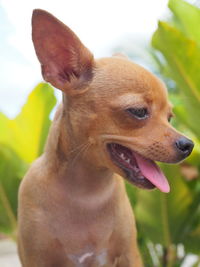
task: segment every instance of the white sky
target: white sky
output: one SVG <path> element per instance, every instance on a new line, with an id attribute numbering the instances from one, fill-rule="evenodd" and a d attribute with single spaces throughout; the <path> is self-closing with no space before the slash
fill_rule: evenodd
<path id="1" fill-rule="evenodd" d="M 131 36 L 139 38 L 150 38 L 157 26 L 158 19 L 162 19 L 167 10 L 167 0 L 93 0 L 58 0 L 54 1 L 46 0 L 0 0 L 0 20 L 1 40 L 4 40 L 1 45 L 0 66 L 0 109 L 8 114 L 13 116 L 18 112 L 20 107 L 24 102 L 27 95 L 40 80 L 41 82 L 40 67 L 34 52 L 31 40 L 31 30 L 30 25 L 32 10 L 35 8 L 41 8 L 50 12 L 56 16 L 71 28 L 79 37 L 86 46 L 93 52 L 96 57 L 105 56 L 109 56 L 112 48 L 124 41 L 127 36 Z M 2 12 L 6 18 L 6 23 L 1 16 Z"/>

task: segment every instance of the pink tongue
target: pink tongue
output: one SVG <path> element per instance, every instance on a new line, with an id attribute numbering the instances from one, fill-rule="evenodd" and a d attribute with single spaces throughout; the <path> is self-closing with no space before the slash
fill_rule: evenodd
<path id="1" fill-rule="evenodd" d="M 135 153 L 134 155 L 135 155 L 137 162 L 138 165 L 142 173 L 145 177 L 146 178 L 159 189 L 160 189 L 160 191 L 167 193 L 170 191 L 170 187 L 168 182 L 165 176 L 161 170 L 156 164 L 156 163 L 150 160 L 146 159 L 139 155 Z"/>

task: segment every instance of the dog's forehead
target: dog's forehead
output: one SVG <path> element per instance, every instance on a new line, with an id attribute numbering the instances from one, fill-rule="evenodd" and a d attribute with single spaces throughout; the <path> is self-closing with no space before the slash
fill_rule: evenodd
<path id="1" fill-rule="evenodd" d="M 110 96 L 117 97 L 121 95 L 128 94 L 139 94 L 144 96 L 148 102 L 149 101 L 160 99 L 158 101 L 166 101 L 167 97 L 167 90 L 164 84 L 154 75 L 147 70 L 125 58 L 111 57 L 113 58 L 105 58 L 101 59 L 96 62 L 96 68 L 95 75 L 92 87 L 97 89 L 99 94 Z"/>

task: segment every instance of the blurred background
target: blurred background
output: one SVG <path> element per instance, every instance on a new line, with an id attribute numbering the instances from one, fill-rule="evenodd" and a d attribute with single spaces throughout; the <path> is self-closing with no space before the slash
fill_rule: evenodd
<path id="1" fill-rule="evenodd" d="M 1 40 L 1 64 L 0 68 L 1 76 L 1 104 L 0 108 L 11 117 L 16 115 L 31 89 L 42 79 L 38 62 L 33 47 L 31 37 L 31 17 L 33 8 L 42 8 L 52 13 L 67 24 L 79 37 L 86 46 L 94 53 L 95 57 L 109 56 L 113 53 L 113 49 L 117 46 L 125 42 L 129 43 L 131 47 L 139 48 L 138 43 L 148 43 L 157 26 L 157 22 L 167 11 L 167 0 L 160 0 L 146 1 L 148 0 L 134 1 L 127 0 L 123 1 L 105 0 L 100 1 L 84 0 L 85 1 L 77 0 L 70 1 L 62 0 L 56 1 L 38 0 L 34 1 L 18 0 L 20 1 L 10 0 L 2 0 L 0 6 L 0 16 L 1 24 L 0 28 Z M 128 42 L 129 38 L 133 38 L 132 42 Z"/>
<path id="2" fill-rule="evenodd" d="M 153 72 L 165 82 L 168 88 L 170 99 L 174 106 L 175 117 L 172 121 L 173 125 L 195 141 L 195 149 L 191 156 L 183 163 L 178 166 L 172 165 L 165 165 L 161 166 L 169 179 L 172 188 L 170 194 L 164 194 L 157 191 L 149 192 L 137 189 L 127 184 L 127 190 L 137 219 L 139 236 L 138 240 L 144 261 L 145 267 L 174 267 L 179 266 L 183 267 L 200 266 L 200 115 L 200 0 L 185 1 L 181 0 L 122 0 L 116 1 L 78 0 L 68 1 L 64 0 L 50 1 L 0 0 L 0 7 L 0 112 L 0 263 L 0 267 L 20 266 L 16 253 L 17 205 L 17 195 L 20 182 L 32 161 L 42 153 L 47 134 L 56 105 L 61 98 L 61 93 L 56 91 L 49 85 L 41 82 L 40 66 L 34 51 L 31 39 L 31 16 L 33 8 L 42 8 L 52 13 L 70 27 L 93 53 L 97 57 L 109 56 L 117 52 L 125 53 L 133 60 Z"/>

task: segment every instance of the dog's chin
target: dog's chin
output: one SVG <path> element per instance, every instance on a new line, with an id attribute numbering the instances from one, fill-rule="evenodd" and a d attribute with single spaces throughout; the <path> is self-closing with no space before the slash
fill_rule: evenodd
<path id="1" fill-rule="evenodd" d="M 124 173 L 124 177 L 131 183 L 140 188 L 147 189 L 153 189 L 157 187 L 159 189 L 163 192 L 169 192 L 170 188 L 166 178 L 160 169 L 154 161 L 145 158 L 134 151 L 127 147 L 117 143 L 107 143 L 107 150 L 110 158 L 114 165 L 118 167 Z"/>

